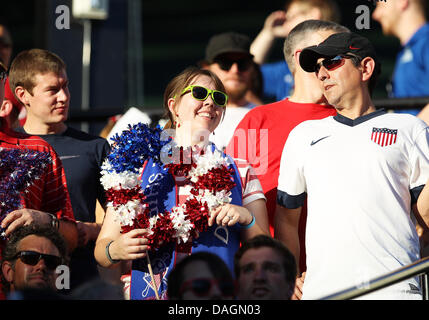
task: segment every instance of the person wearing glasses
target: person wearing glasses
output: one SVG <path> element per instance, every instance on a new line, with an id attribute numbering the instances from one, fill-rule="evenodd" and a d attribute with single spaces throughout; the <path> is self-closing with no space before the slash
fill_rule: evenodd
<path id="1" fill-rule="evenodd" d="M 238 284 L 237 297 L 240 300 L 290 300 L 294 291 L 297 268 L 295 258 L 288 248 L 282 242 L 265 235 L 259 235 L 244 242 L 235 255 L 234 266 L 236 279 Z"/>
<path id="2" fill-rule="evenodd" d="M 348 32 L 347 28 L 333 22 L 318 20 L 307 20 L 297 25 L 289 34 L 284 43 L 284 57 L 294 77 L 295 89 L 291 97 L 277 102 L 261 106 L 248 112 L 238 125 L 231 140 L 226 149 L 226 153 L 236 158 L 241 158 L 246 160 L 253 166 L 264 191 L 269 219 L 271 232 L 274 237 L 274 217 L 276 205 L 277 182 L 282 149 L 291 130 L 302 121 L 313 119 L 319 119 L 336 114 L 335 109 L 327 103 L 316 77 L 304 71 L 299 65 L 299 56 L 302 48 L 319 43 L 335 32 Z M 301 248 L 300 259 L 296 261 L 300 270 L 299 274 L 305 271 L 304 231 L 306 213 L 305 209 L 300 218 L 300 232 Z"/>
<path id="3" fill-rule="evenodd" d="M 173 152 L 180 152 L 181 156 L 168 167 L 166 161 L 156 161 L 157 154 L 151 155 L 145 164 L 142 172 L 138 174 L 138 182 L 147 197 L 143 205 L 150 209 L 151 219 L 159 219 L 158 212 L 183 212 L 185 221 L 190 219 L 190 215 L 196 204 L 192 195 L 198 194 L 205 199 L 209 191 L 202 193 L 204 189 L 211 188 L 218 197 L 229 184 L 230 195 L 228 201 L 222 200 L 218 206 L 205 209 L 197 207 L 197 216 L 207 227 L 180 246 L 171 241 L 165 244 L 161 244 L 159 249 L 149 251 L 156 287 L 153 283 L 147 261 L 148 239 L 163 236 L 164 230 L 154 235 L 147 227 L 134 229 L 128 232 L 120 232 L 124 226 L 129 229 L 128 215 L 112 204 L 118 201 L 128 206 L 135 202 L 118 190 L 118 196 L 112 196 L 96 245 L 95 254 L 98 263 L 104 267 L 115 267 L 120 260 L 133 260 L 131 275 L 123 278 L 125 283 L 131 282 L 130 299 L 165 299 L 167 291 L 167 276 L 177 262 L 187 255 L 202 251 L 208 251 L 221 257 L 232 272 L 234 255 L 239 246 L 240 241 L 259 234 L 268 234 L 268 225 L 265 206 L 265 200 L 258 180 L 247 163 L 227 157 L 207 138 L 214 131 L 224 115 L 228 98 L 221 80 L 211 71 L 194 67 L 190 67 L 172 79 L 167 86 L 164 95 L 164 107 L 170 119 L 165 127 L 170 129 L 164 133 L 174 138 L 169 146 Z M 202 168 L 209 168 L 218 160 L 212 159 L 215 154 L 227 159 L 228 166 L 217 167 L 221 170 L 228 168 L 229 172 L 222 171 L 217 173 L 210 171 L 214 176 L 192 179 L 185 163 L 193 163 L 196 172 L 205 172 Z M 129 134 L 137 135 L 131 140 L 125 132 L 126 142 L 120 152 L 126 159 L 135 151 L 126 152 L 143 134 L 134 133 L 136 129 L 130 129 Z M 103 181 L 118 181 L 115 173 L 103 175 Z M 107 188 L 117 190 L 121 185 L 107 184 Z M 118 165 L 128 167 L 129 163 L 121 161 Z M 116 174 L 125 175 L 122 170 Z M 195 228 L 196 220 L 190 228 Z M 210 213 L 204 217 L 204 212 Z"/>
<path id="4" fill-rule="evenodd" d="M 304 70 L 317 76 L 326 98 L 337 110 L 337 115 L 320 120 L 305 121 L 292 130 L 284 147 L 281 162 L 277 197 L 278 201 L 279 230 L 283 241 L 298 258 L 299 252 L 299 242 L 297 236 L 297 219 L 302 209 L 304 197 L 308 194 L 308 212 L 306 232 L 307 270 L 302 289 L 302 299 L 318 299 L 351 288 L 365 287 L 374 278 L 387 274 L 416 261 L 420 258 L 420 247 L 414 219 L 427 231 L 429 220 L 429 188 L 427 184 L 429 177 L 429 129 L 423 121 L 412 115 L 391 113 L 376 109 L 371 99 L 371 94 L 380 73 L 380 64 L 373 46 L 366 38 L 354 33 L 338 33 L 331 36 L 318 45 L 305 48 L 301 53 L 299 63 Z M 363 296 L 362 299 L 422 299 L 419 278 L 415 277 Z"/>
<path id="5" fill-rule="evenodd" d="M 55 228 L 48 226 L 42 226 L 34 224 L 30 224 L 19 228 L 13 232 L 2 253 L 2 277 L 7 288 L 9 295 L 18 291 L 23 291 L 27 289 L 33 289 L 57 291 L 56 281 L 58 274 L 56 272 L 58 266 L 62 265 L 66 265 L 67 255 L 67 250 L 65 241 Z"/>
<path id="6" fill-rule="evenodd" d="M 251 91 L 255 69 L 254 68 L 253 57 L 250 53 L 250 38 L 243 34 L 234 32 L 226 32 L 212 36 L 207 45 L 205 52 L 205 60 L 199 64 L 203 67 L 215 73 L 221 80 L 228 95 L 228 100 L 225 111 L 225 115 L 216 129 L 212 134 L 210 138 L 220 150 L 224 150 L 232 135 L 236 126 L 248 111 L 254 108 L 256 104 L 248 100 L 247 94 Z"/>
<path id="7" fill-rule="evenodd" d="M 202 251 L 187 256 L 176 265 L 168 277 L 168 286 L 167 295 L 169 300 L 229 300 L 234 299 L 236 294 L 235 289 L 235 283 L 231 272 L 223 260 L 216 255 L 212 253 Z"/>
<path id="8" fill-rule="evenodd" d="M 6 118 L 10 116 L 12 105 L 0 103 L 0 126 L 1 170 L 0 199 L 0 227 L 1 231 L 0 252 L 4 246 L 6 241 L 17 228 L 32 223 L 39 225 L 49 225 L 59 230 L 66 240 L 69 253 L 73 251 L 77 244 L 77 232 L 63 167 L 60 159 L 51 146 L 39 137 L 15 132 L 10 129 Z M 3 102 L 5 84 L 7 73 L 6 67 L 0 62 L 0 102 Z M 37 161 L 28 160 L 30 156 L 37 157 Z M 4 298 L 1 286 L 0 288 L 0 299 Z M 30 174 L 34 170 L 38 170 L 39 174 Z M 18 156 L 22 156 L 22 161 L 16 161 Z M 8 177 L 19 177 L 12 180 Z M 43 158 L 47 162 L 41 162 Z M 14 173 L 21 173 L 15 176 Z"/>
<path id="9" fill-rule="evenodd" d="M 27 111 L 27 116 L 24 126 L 16 129 L 16 131 L 39 136 L 53 147 L 61 159 L 65 170 L 65 175 L 78 231 L 78 246 L 74 252 L 70 262 L 72 276 L 71 286 L 72 290 L 83 283 L 99 276 L 98 268 L 93 253 L 96 238 L 101 227 L 101 222 L 97 222 L 95 213 L 97 200 L 103 208 L 106 201 L 103 187 L 100 182 L 101 164 L 110 148 L 106 139 L 75 129 L 67 125 L 68 114 L 71 96 L 68 87 L 69 83 L 65 62 L 56 54 L 47 50 L 37 49 L 31 49 L 20 52 L 12 62 L 9 75 L 10 86 L 16 96 L 24 105 Z"/>

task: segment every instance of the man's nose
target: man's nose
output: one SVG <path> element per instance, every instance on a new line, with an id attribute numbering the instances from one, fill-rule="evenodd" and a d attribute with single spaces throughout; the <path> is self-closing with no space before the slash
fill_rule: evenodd
<path id="1" fill-rule="evenodd" d="M 317 78 L 321 81 L 323 81 L 328 78 L 329 78 L 329 74 L 324 66 L 321 66 L 317 74 Z"/>

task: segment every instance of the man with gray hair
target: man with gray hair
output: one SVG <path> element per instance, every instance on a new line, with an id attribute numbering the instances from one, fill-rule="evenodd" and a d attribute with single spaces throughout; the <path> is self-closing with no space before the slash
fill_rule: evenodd
<path id="1" fill-rule="evenodd" d="M 318 44 L 333 33 L 347 32 L 348 29 L 336 23 L 318 20 L 307 20 L 297 25 L 289 34 L 285 41 L 284 48 L 284 55 L 295 80 L 295 89 L 291 97 L 281 101 L 259 107 L 249 111 L 237 127 L 234 134 L 226 150 L 228 154 L 238 158 L 246 159 L 255 169 L 267 199 L 267 208 L 269 216 L 271 233 L 274 233 L 274 215 L 276 204 L 277 183 L 279 172 L 281 153 L 289 133 L 294 127 L 303 121 L 311 119 L 319 119 L 336 114 L 335 109 L 328 105 L 315 75 L 305 72 L 299 65 L 299 58 L 301 50 L 307 46 Z M 305 270 L 305 253 L 301 251 L 300 268 L 301 272 Z"/>

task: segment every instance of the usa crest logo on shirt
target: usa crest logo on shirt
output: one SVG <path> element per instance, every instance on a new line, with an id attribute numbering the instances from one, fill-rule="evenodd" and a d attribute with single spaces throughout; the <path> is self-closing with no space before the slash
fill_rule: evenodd
<path id="1" fill-rule="evenodd" d="M 371 140 L 383 147 L 386 146 L 391 145 L 396 143 L 398 130 L 396 129 L 382 128 L 377 128 L 373 127 L 372 131 Z"/>

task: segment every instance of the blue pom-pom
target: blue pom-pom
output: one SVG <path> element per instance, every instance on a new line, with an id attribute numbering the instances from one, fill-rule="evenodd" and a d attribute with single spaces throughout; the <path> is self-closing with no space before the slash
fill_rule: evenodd
<path id="1" fill-rule="evenodd" d="M 153 129 L 142 123 L 140 123 L 133 125 L 128 125 L 128 128 L 121 133 L 121 135 L 117 134 L 110 139 L 113 141 L 112 149 L 108 157 L 108 159 L 114 171 L 118 173 L 125 170 L 137 173 L 147 159 L 151 158 L 156 162 L 161 163 L 160 154 L 161 150 L 170 140 L 161 141 L 161 135 L 162 131 L 159 126 Z"/>

